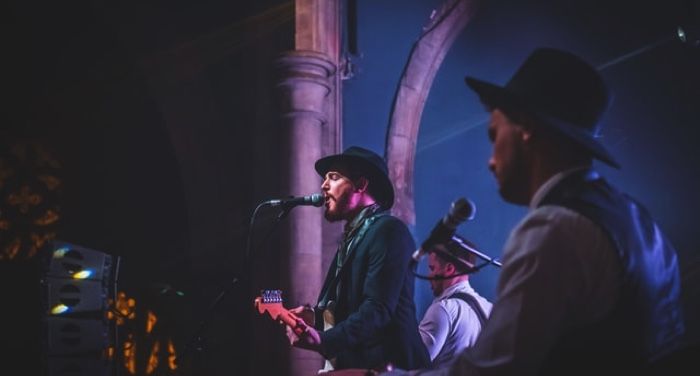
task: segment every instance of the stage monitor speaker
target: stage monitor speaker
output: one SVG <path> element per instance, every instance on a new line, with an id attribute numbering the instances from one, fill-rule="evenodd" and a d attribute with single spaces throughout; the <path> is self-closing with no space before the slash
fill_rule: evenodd
<path id="1" fill-rule="evenodd" d="M 115 349 L 117 342 L 117 324 L 108 318 L 110 299 L 114 299 L 117 290 L 116 283 L 119 261 L 118 257 L 102 252 L 62 241 L 53 241 L 42 251 L 43 263 L 41 282 L 42 292 L 42 318 L 43 338 L 42 345 L 47 375 L 110 375 L 117 368 L 114 359 L 108 359 L 109 349 Z"/>
<path id="2" fill-rule="evenodd" d="M 100 281 L 106 281 L 110 279 L 112 263 L 112 256 L 102 252 L 93 250 L 80 246 L 60 241 L 55 241 L 51 243 L 51 252 L 49 256 L 49 263 L 46 275 L 48 277 Z"/>
<path id="3" fill-rule="evenodd" d="M 83 280 L 79 280 L 60 278 L 46 277 L 44 281 L 45 289 L 47 293 L 46 301 L 49 315 L 53 317 L 70 317 L 79 315 L 84 316 L 98 317 L 102 315 L 108 307 L 109 291 L 108 287 L 100 281 Z"/>

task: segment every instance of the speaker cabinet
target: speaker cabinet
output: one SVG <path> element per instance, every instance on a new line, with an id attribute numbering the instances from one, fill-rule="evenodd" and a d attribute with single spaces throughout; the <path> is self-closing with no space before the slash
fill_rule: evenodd
<path id="1" fill-rule="evenodd" d="M 109 358 L 110 348 L 116 348 L 116 324 L 107 318 L 109 302 L 116 294 L 116 279 L 118 259 L 106 253 L 62 241 L 54 241 L 48 245 L 43 254 L 44 260 L 41 280 L 42 298 L 42 318 L 43 340 L 42 345 L 47 375 L 114 375 L 114 360 Z"/>

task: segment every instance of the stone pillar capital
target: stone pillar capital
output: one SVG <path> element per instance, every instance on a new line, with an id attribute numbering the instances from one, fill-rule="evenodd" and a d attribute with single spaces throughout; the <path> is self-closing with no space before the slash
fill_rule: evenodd
<path id="1" fill-rule="evenodd" d="M 328 57 L 321 53 L 313 51 L 297 50 L 285 52 L 277 59 L 276 65 L 280 78 L 277 85 L 281 96 L 281 112 L 286 116 L 308 116 L 315 117 L 322 125 L 328 121 L 324 107 L 326 97 L 332 92 L 334 84 L 332 78 L 336 70 L 336 66 Z"/>

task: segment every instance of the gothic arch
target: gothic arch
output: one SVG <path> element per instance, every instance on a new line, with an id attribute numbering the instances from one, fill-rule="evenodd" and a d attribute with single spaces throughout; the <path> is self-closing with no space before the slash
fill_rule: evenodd
<path id="1" fill-rule="evenodd" d="M 396 193 L 395 203 L 392 209 L 393 214 L 411 225 L 415 225 L 415 213 L 413 195 L 414 164 L 419 126 L 424 106 L 435 76 L 446 55 L 455 39 L 474 15 L 479 0 L 447 0 L 440 8 L 434 12 L 428 24 L 423 28 L 423 32 L 413 47 L 403 73 L 394 99 L 386 141 L 386 155 L 390 176 L 395 185 Z"/>

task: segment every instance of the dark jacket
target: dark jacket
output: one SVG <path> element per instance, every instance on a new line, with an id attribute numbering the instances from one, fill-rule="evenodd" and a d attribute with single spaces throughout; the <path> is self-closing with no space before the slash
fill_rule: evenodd
<path id="1" fill-rule="evenodd" d="M 385 214 L 375 214 L 367 219 L 349 247 L 346 259 L 336 278 L 336 258 L 331 264 L 319 297 L 320 303 L 327 292 L 335 302 L 334 314 L 336 325 L 321 334 L 323 354 L 326 358 L 336 358 L 336 369 L 353 368 L 380 368 L 389 363 L 396 367 L 407 369 L 425 368 L 431 362 L 419 334 L 413 298 L 414 278 L 410 271 L 409 264 L 415 244 L 405 224 L 396 218 Z M 316 317 L 317 328 L 322 329 L 322 318 Z"/>
<path id="2" fill-rule="evenodd" d="M 541 205 L 557 205 L 571 209 L 588 218 L 601 227 L 609 237 L 617 252 L 623 277 L 619 301 L 608 317 L 593 325 L 582 328 L 574 328 L 556 345 L 544 367 L 542 374 L 584 374 L 622 371 L 626 374 L 639 374 L 647 369 L 647 365 L 675 350 L 680 343 L 684 328 L 680 298 L 680 282 L 677 257 L 675 250 L 643 206 L 630 197 L 611 186 L 594 171 L 586 170 L 567 177 L 553 188 L 542 201 Z"/>

